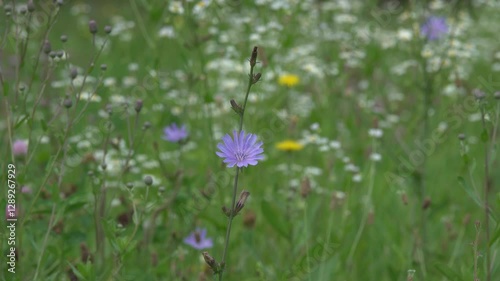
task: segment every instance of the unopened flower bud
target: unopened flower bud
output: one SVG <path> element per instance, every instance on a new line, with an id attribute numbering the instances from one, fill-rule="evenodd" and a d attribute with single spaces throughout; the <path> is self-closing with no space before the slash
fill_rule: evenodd
<path id="1" fill-rule="evenodd" d="M 135 104 L 135 107 L 134 108 L 137 113 L 139 113 L 141 110 L 143 105 L 143 101 L 141 100 L 137 100 Z"/>
<path id="2" fill-rule="evenodd" d="M 107 26 L 104 27 L 104 30 L 106 34 L 110 34 L 112 30 L 112 27 L 107 25 Z"/>
<path id="3" fill-rule="evenodd" d="M 144 182 L 147 186 L 151 186 L 153 184 L 153 180 L 151 176 L 145 176 L 143 180 Z"/>
<path id="4" fill-rule="evenodd" d="M 496 91 L 494 94 L 494 98 L 498 100 L 500 100 L 500 91 Z"/>
<path id="5" fill-rule="evenodd" d="M 96 21 L 94 20 L 90 20 L 89 23 L 89 29 L 90 33 L 94 35 L 95 34 L 96 34 L 98 30 Z"/>
<path id="6" fill-rule="evenodd" d="M 35 6 L 33 2 L 33 0 L 29 0 L 27 4 L 27 8 L 28 12 L 32 13 L 33 12 L 35 11 Z"/>
<path id="7" fill-rule="evenodd" d="M 250 60 L 250 66 L 253 68 L 256 64 L 257 57 L 258 53 L 258 48 L 256 45 L 253 49 Z"/>
<path id="8" fill-rule="evenodd" d="M 64 107 L 68 109 L 72 107 L 72 100 L 70 98 L 66 98 L 63 103 Z"/>
<path id="9" fill-rule="evenodd" d="M 252 83 L 254 84 L 258 82 L 259 81 L 261 77 L 261 73 L 258 73 L 254 75 L 252 79 Z"/>
<path id="10" fill-rule="evenodd" d="M 231 215 L 231 210 L 226 207 L 227 206 L 224 206 L 221 208 L 224 214 L 229 218 Z"/>
<path id="11" fill-rule="evenodd" d="M 231 99 L 230 102 L 232 108 L 237 114 L 241 115 L 243 112 L 243 108 L 239 105 L 238 105 L 234 99 Z"/>
<path id="12" fill-rule="evenodd" d="M 48 55 L 49 55 L 49 58 L 50 56 L 53 60 L 56 56 L 58 54 L 54 51 L 50 51 Z"/>
<path id="13" fill-rule="evenodd" d="M 151 127 L 151 123 L 149 122 L 145 122 L 143 126 L 143 129 L 146 130 L 150 128 Z"/>
<path id="14" fill-rule="evenodd" d="M 207 264 L 214 272 L 215 273 L 219 271 L 218 265 L 215 259 L 208 254 L 208 252 L 203 252 L 202 254 L 204 259 Z"/>
<path id="15" fill-rule="evenodd" d="M 70 76 L 71 80 L 73 80 L 77 77 L 78 73 L 78 72 L 76 68 L 72 68 L 70 71 Z"/>
<path id="16" fill-rule="evenodd" d="M 458 139 L 462 141 L 465 140 L 465 134 L 461 133 L 458 135 Z"/>
<path id="17" fill-rule="evenodd" d="M 233 217 L 234 216 L 236 216 L 243 208 L 247 199 L 250 194 L 248 191 L 243 190 L 240 195 L 239 199 L 236 204 Z"/>
<path id="18" fill-rule="evenodd" d="M 52 49 L 51 50 L 51 45 L 49 41 L 47 40 L 45 40 L 43 44 L 42 49 L 45 54 L 49 54 L 50 53 Z"/>
<path id="19" fill-rule="evenodd" d="M 62 0 L 57 0 L 56 3 L 60 8 L 64 3 L 64 1 Z"/>
<path id="20" fill-rule="evenodd" d="M 65 43 L 65 41 L 66 43 L 68 39 L 67 35 L 61 35 L 60 38 L 61 42 Z"/>
<path id="21" fill-rule="evenodd" d="M 26 6 L 21 6 L 19 9 L 20 14 L 25 15 L 27 12 L 28 11 Z"/>
<path id="22" fill-rule="evenodd" d="M 106 71 L 107 69 L 107 65 L 105 64 L 101 64 L 100 68 L 101 68 L 102 71 Z"/>
<path id="23" fill-rule="evenodd" d="M 62 58 L 64 55 L 64 51 L 60 50 L 58 51 L 56 51 L 56 55 L 58 58 Z"/>

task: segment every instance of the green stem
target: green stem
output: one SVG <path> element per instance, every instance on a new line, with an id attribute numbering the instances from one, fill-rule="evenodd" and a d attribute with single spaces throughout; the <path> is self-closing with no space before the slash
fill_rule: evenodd
<path id="1" fill-rule="evenodd" d="M 491 281 L 491 266 L 490 243 L 490 238 L 489 215 L 489 192 L 490 188 L 489 179 L 489 150 L 488 139 L 486 139 L 484 145 L 484 151 L 485 155 L 484 160 L 484 216 L 486 248 L 485 252 L 486 272 L 486 281 Z M 487 134 L 487 130 L 485 120 L 485 112 L 484 105 L 480 105 L 481 112 L 481 116 L 483 129 L 483 133 Z"/>
<path id="2" fill-rule="evenodd" d="M 222 270 L 219 274 L 219 281 L 221 281 L 223 275 L 227 253 L 229 242 L 230 235 L 231 231 L 232 222 L 234 217 L 234 213 L 236 200 L 237 189 L 239 174 L 240 168 L 237 168 L 235 178 L 234 180 L 233 193 L 231 208 L 231 212 L 229 217 L 227 230 L 226 234 L 225 243 L 222 260 L 221 263 L 222 266 Z"/>
<path id="3" fill-rule="evenodd" d="M 237 168 L 234 183 L 231 210 L 229 217 L 226 235 L 224 249 L 222 259 L 220 263 L 221 269 L 218 273 L 219 277 L 219 281 L 222 281 L 223 275 L 229 242 L 232 224 L 233 218 L 234 218 L 236 198 L 237 194 L 238 177 L 239 177 L 240 168 Z M 243 128 L 243 124 L 244 116 L 245 111 L 247 102 L 251 87 L 253 84 L 253 72 L 254 66 L 251 65 L 250 69 L 249 78 L 245 99 L 243 104 L 242 111 L 240 115 L 239 132 L 241 132 Z"/>

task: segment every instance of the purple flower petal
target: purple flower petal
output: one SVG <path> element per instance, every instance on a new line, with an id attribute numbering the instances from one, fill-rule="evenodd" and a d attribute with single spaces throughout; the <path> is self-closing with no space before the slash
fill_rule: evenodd
<path id="1" fill-rule="evenodd" d="M 227 167 L 232 167 L 236 166 L 240 168 L 250 165 L 256 165 L 258 161 L 263 159 L 263 154 L 262 142 L 257 142 L 257 136 L 253 134 L 247 134 L 243 131 L 239 132 L 233 130 L 233 138 L 227 134 L 222 138 L 222 143 L 217 144 L 218 152 L 217 150 L 216 155 L 224 159 L 223 162 L 227 164 Z"/>

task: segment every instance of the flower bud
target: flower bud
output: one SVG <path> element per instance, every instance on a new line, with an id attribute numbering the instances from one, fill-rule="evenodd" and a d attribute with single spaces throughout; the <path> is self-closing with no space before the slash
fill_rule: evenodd
<path id="1" fill-rule="evenodd" d="M 256 64 L 257 57 L 258 53 L 258 47 L 256 46 L 254 46 L 251 56 L 250 61 L 250 66 L 253 68 Z"/>
<path id="2" fill-rule="evenodd" d="M 143 180 L 144 182 L 147 186 L 151 186 L 153 184 L 153 180 L 151 176 L 145 176 Z"/>
<path id="3" fill-rule="evenodd" d="M 247 199 L 250 194 L 248 191 L 243 190 L 240 195 L 239 199 L 236 204 L 234 212 L 234 216 L 236 216 L 243 208 Z"/>
<path id="4" fill-rule="evenodd" d="M 232 109 L 239 115 L 241 115 L 243 112 L 243 108 L 234 101 L 234 99 L 231 99 L 230 102 Z"/>
<path id="5" fill-rule="evenodd" d="M 60 38 L 61 42 L 65 43 L 65 41 L 66 43 L 68 39 L 67 35 L 61 35 Z"/>
<path id="6" fill-rule="evenodd" d="M 261 73 L 258 73 L 254 75 L 252 79 L 252 83 L 254 84 L 258 82 L 259 81 L 261 77 Z"/>
<path id="7" fill-rule="evenodd" d="M 94 35 L 96 34 L 98 30 L 96 21 L 94 20 L 90 20 L 89 23 L 89 29 L 90 33 Z"/>
<path id="8" fill-rule="evenodd" d="M 137 100 L 135 104 L 135 107 L 134 108 L 137 113 L 139 113 L 141 110 L 143 105 L 143 101 L 141 100 Z"/>
<path id="9" fill-rule="evenodd" d="M 71 80 L 73 80 L 77 77 L 78 73 L 78 72 L 76 68 L 72 68 L 70 71 L 70 76 Z"/>
<path id="10" fill-rule="evenodd" d="M 68 109 L 72 107 L 72 100 L 70 98 L 66 98 L 63 103 L 64 107 Z"/>
<path id="11" fill-rule="evenodd" d="M 29 0 L 27 4 L 27 8 L 28 12 L 32 13 L 33 12 L 35 11 L 35 6 L 33 2 L 33 0 Z"/>
<path id="12" fill-rule="evenodd" d="M 202 254 L 204 259 L 207 264 L 214 272 L 215 273 L 219 271 L 219 266 L 214 258 L 209 255 L 208 252 L 203 252 Z"/>
<path id="13" fill-rule="evenodd" d="M 42 47 L 43 52 L 48 55 L 51 52 L 52 48 L 51 50 L 51 45 L 49 41 L 47 40 L 45 40 Z"/>
<path id="14" fill-rule="evenodd" d="M 112 31 L 112 27 L 107 25 L 107 26 L 104 27 L 104 30 L 106 34 L 110 34 Z"/>

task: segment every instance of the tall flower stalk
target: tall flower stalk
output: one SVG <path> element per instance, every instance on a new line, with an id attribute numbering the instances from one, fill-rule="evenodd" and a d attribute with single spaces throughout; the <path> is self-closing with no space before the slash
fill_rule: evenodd
<path id="1" fill-rule="evenodd" d="M 244 115 L 248 98 L 252 85 L 258 82 L 261 75 L 260 73 L 254 74 L 254 68 L 256 64 L 257 54 L 257 47 L 254 47 L 250 59 L 250 70 L 248 84 L 244 101 L 243 106 L 238 105 L 235 100 L 231 100 L 232 109 L 237 113 L 240 119 L 238 131 L 233 131 L 233 137 L 227 134 L 222 138 L 222 142 L 217 145 L 219 150 L 216 154 L 224 160 L 228 167 L 236 167 L 236 172 L 234 180 L 232 199 L 231 205 L 228 210 L 224 205 L 223 210 L 228 218 L 227 228 L 222 258 L 220 263 L 218 263 L 204 251 L 203 255 L 206 262 L 218 276 L 219 281 L 223 280 L 223 272 L 225 270 L 233 219 L 242 209 L 250 193 L 246 191 L 242 192 L 238 201 L 235 200 L 238 192 L 238 182 L 240 173 L 243 167 L 250 165 L 256 165 L 258 161 L 263 158 L 262 142 L 257 142 L 257 137 L 252 134 L 246 134 L 243 130 Z"/>

